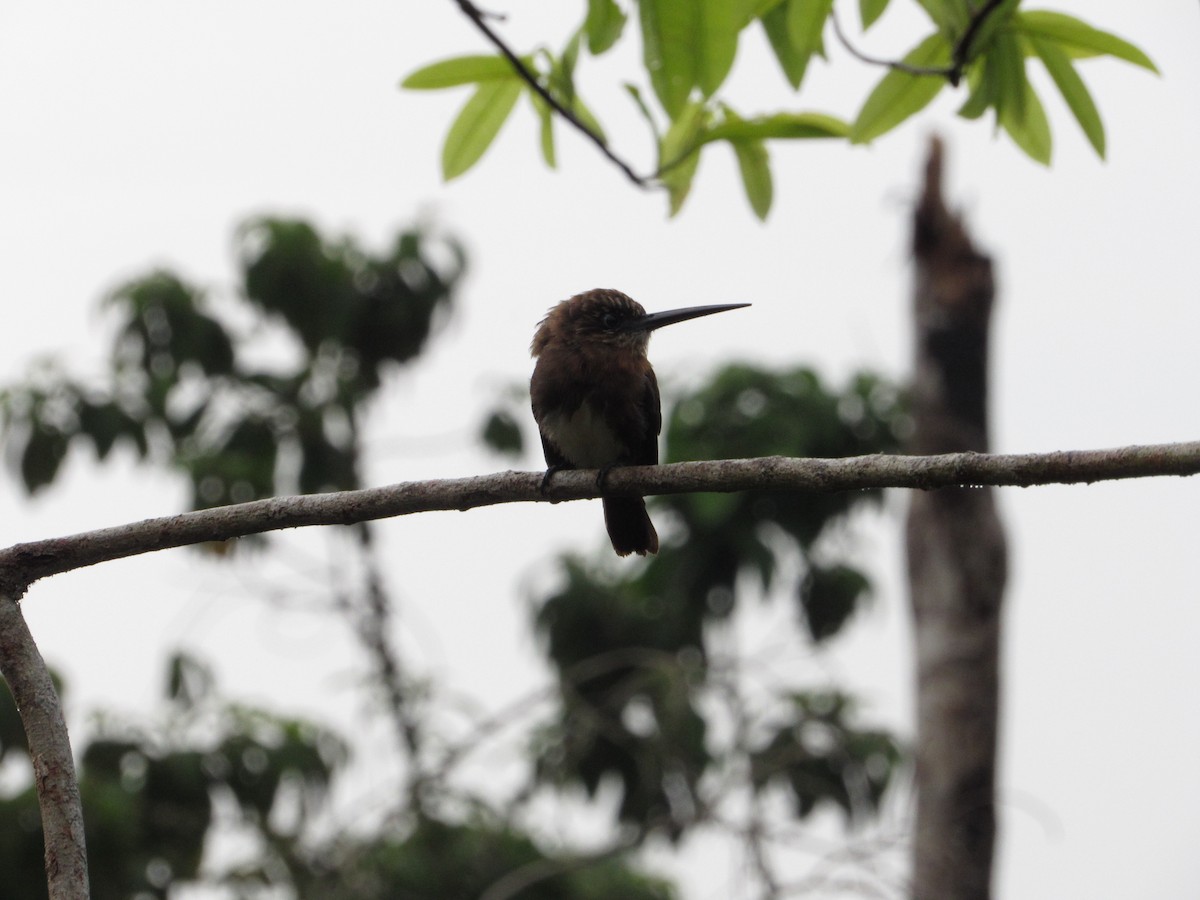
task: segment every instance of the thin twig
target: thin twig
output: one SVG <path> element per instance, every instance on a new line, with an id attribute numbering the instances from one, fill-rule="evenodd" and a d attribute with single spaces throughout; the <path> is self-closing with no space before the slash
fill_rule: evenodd
<path id="1" fill-rule="evenodd" d="M 423 735 L 420 718 L 416 710 L 412 679 L 406 674 L 391 638 L 392 610 L 374 545 L 371 523 L 363 522 L 358 525 L 358 536 L 365 569 L 365 595 L 360 609 L 356 610 L 357 620 L 354 624 L 361 642 L 375 666 L 377 678 L 397 733 L 398 740 L 408 758 L 407 793 L 411 809 L 417 813 L 424 809 L 426 780 L 422 760 Z"/>
<path id="2" fill-rule="evenodd" d="M 952 85 L 957 86 L 965 67 L 972 44 L 990 15 L 1002 5 L 1005 0 L 990 0 L 975 13 L 963 34 L 955 46 L 953 56 L 953 75 L 949 76 Z"/>
<path id="3" fill-rule="evenodd" d="M 735 643 L 725 684 L 716 684 L 718 691 L 723 687 L 729 701 L 729 711 L 734 721 L 734 753 L 742 762 L 747 779 L 752 786 L 742 835 L 752 864 L 761 882 L 763 900 L 777 900 L 780 896 L 780 883 L 765 842 L 765 817 L 761 791 L 753 789 L 755 764 L 752 742 L 755 731 L 756 710 L 743 690 L 742 656 Z M 736 626 L 731 632 L 731 640 L 737 641 Z"/>
<path id="4" fill-rule="evenodd" d="M 915 66 L 902 61 L 871 56 L 857 49 L 849 40 L 841 26 L 840 20 L 835 10 L 830 10 L 830 16 L 835 34 L 842 45 L 851 55 L 863 62 L 916 76 L 925 76 L 951 79 L 954 71 L 953 66 L 943 67 L 927 67 Z"/>
<path id="5" fill-rule="evenodd" d="M 611 150 L 604 138 L 589 127 L 570 109 L 560 102 L 541 82 L 537 76 L 486 22 L 488 15 L 479 10 L 470 0 L 454 0 L 463 12 L 511 65 L 518 76 L 545 102 L 559 115 L 589 140 L 636 185 L 643 188 L 652 187 L 653 181 L 651 177 L 639 175 L 627 162 Z"/>
<path id="6" fill-rule="evenodd" d="M 1003 4 L 1004 0 L 989 0 L 975 12 L 959 40 L 955 43 L 951 56 L 951 65 L 943 67 L 919 67 L 900 61 L 871 56 L 861 51 L 852 44 L 843 30 L 836 12 L 831 10 L 830 15 L 835 33 L 839 41 L 848 52 L 860 61 L 913 75 L 945 78 L 953 86 L 959 86 L 972 46 L 989 17 Z"/>

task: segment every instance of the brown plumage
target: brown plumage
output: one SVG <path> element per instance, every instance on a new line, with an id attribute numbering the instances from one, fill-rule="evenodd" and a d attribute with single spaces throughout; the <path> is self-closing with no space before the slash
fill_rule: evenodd
<path id="1" fill-rule="evenodd" d="M 531 381 L 532 409 L 538 425 L 548 468 L 544 485 L 556 470 L 578 468 L 598 469 L 598 485 L 615 465 L 657 465 L 661 412 L 658 382 L 646 355 L 650 331 L 673 322 L 747 305 L 741 304 L 690 308 L 648 315 L 641 305 L 617 290 L 595 289 L 575 296 L 553 307 L 539 325 L 530 348 L 537 361 Z M 603 502 L 607 531 L 617 555 L 657 553 L 660 542 L 641 497 L 604 497 Z"/>

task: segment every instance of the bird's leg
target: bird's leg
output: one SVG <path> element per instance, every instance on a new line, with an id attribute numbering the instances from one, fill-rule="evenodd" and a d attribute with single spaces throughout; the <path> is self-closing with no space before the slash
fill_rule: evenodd
<path id="1" fill-rule="evenodd" d="M 552 476 L 557 472 L 562 470 L 572 468 L 568 465 L 564 464 L 553 464 L 548 467 L 541 481 L 539 489 L 540 493 L 544 495 L 547 493 Z"/>
<path id="2" fill-rule="evenodd" d="M 614 468 L 618 467 L 619 463 L 613 462 L 601 467 L 598 471 L 595 481 L 597 489 L 604 490 L 606 480 L 609 474 Z"/>

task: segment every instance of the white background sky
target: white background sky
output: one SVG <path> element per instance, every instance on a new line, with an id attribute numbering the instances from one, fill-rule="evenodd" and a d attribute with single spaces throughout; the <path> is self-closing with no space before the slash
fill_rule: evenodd
<path id="1" fill-rule="evenodd" d="M 1136 42 L 1159 64 L 1163 78 L 1110 60 L 1082 65 L 1109 128 L 1109 162 L 1098 161 L 1055 95 L 1044 93 L 1056 140 L 1054 168 L 1042 170 L 984 125 L 957 121 L 951 97 L 869 149 L 817 143 L 774 147 L 777 206 L 765 227 L 749 214 L 727 150 L 709 151 L 684 214 L 668 223 L 662 196 L 636 192 L 586 144 L 560 129 L 560 172 L 543 170 L 531 111 L 523 104 L 481 166 L 450 186 L 438 181 L 441 138 L 466 94 L 398 92 L 397 80 L 424 62 L 486 48 L 451 2 L 38 2 L 9 0 L 0 11 L 0 289 L 6 315 L 0 335 L 0 376 L 11 381 L 41 355 L 58 354 L 82 370 L 96 369 L 106 326 L 96 301 L 121 279 L 162 264 L 212 286 L 231 282 L 231 229 L 248 213 L 298 214 L 378 245 L 421 210 L 467 241 L 473 265 L 456 316 L 415 372 L 402 374 L 372 416 L 372 484 L 495 470 L 497 461 L 470 451 L 471 433 L 495 386 L 528 377 L 531 329 L 551 304 L 590 286 L 620 287 L 651 308 L 752 300 L 754 309 L 657 335 L 651 354 L 668 392 L 729 358 L 776 366 L 809 361 L 837 381 L 861 365 L 903 377 L 909 356 L 907 218 L 928 133 L 948 137 L 951 194 L 997 263 L 1000 288 L 994 344 L 994 446 L 1005 453 L 1194 439 L 1200 221 L 1200 23 L 1194 3 L 1050 2 Z M 1156 481 L 1001 492 L 1013 557 L 1006 641 L 998 896 L 1005 898 L 1200 897 L 1200 730 L 1197 577 L 1200 481 Z M 74 727 L 97 705 L 144 711 L 158 698 L 164 651 L 181 644 L 215 660 L 228 694 L 355 728 L 363 720 L 349 637 L 327 617 L 282 613 L 258 599 L 269 583 L 286 596 L 323 568 L 324 536 L 286 536 L 284 565 L 222 569 L 182 551 L 107 565 L 35 585 L 23 605 L 45 656 L 68 675 Z M 548 554 L 602 544 L 600 510 L 592 503 L 433 514 L 381 525 L 409 663 L 492 707 L 524 693 L 543 676 L 527 624 L 527 585 L 544 579 Z M 910 657 L 899 547 L 904 498 L 898 493 L 858 542 L 881 586 L 874 605 L 826 660 L 796 659 L 786 667 L 809 684 L 839 679 L 864 695 L 867 717 L 910 734 Z M 101 469 L 81 454 L 54 488 L 29 502 L 3 477 L 2 545 L 175 512 L 186 502 L 183 484 L 121 458 Z M 634 73 L 636 40 L 583 70 L 582 89 L 628 156 L 650 162 L 641 124 L 613 80 Z M 814 64 L 802 107 L 851 116 L 878 75 L 833 49 L 834 66 Z M 758 32 L 744 36 L 729 95 L 746 114 L 790 105 Z M 541 40 L 559 47 L 583 5 L 509 0 L 504 33 L 522 50 Z M 737 896 L 738 859 L 694 862 L 682 871 L 689 899 Z M 864 44 L 879 55 L 907 50 L 925 27 L 897 3 Z M 745 640 L 791 618 L 784 603 L 755 610 Z M 395 776 L 387 757 L 359 758 L 364 791 Z"/>

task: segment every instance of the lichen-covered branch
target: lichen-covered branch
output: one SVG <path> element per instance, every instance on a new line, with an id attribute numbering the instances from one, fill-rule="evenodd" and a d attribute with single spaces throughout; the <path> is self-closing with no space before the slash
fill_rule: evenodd
<path id="1" fill-rule="evenodd" d="M 575 500 L 599 497 L 594 470 L 556 473 L 545 495 L 540 490 L 542 472 L 507 472 L 465 478 L 412 482 L 348 492 L 274 498 L 153 519 L 62 537 L 14 545 L 0 552 L 0 583 L 12 586 L 15 597 L 37 579 L 112 560 L 170 548 L 304 526 L 340 525 L 437 510 L 463 510 L 504 503 Z M 970 452 L 928 456 L 872 456 L 832 459 L 765 458 L 678 463 L 656 467 L 615 468 L 605 480 L 605 493 L 642 495 L 753 490 L 827 492 L 885 488 L 933 489 L 950 486 L 1022 486 L 1087 483 L 1119 479 L 1200 474 L 1200 441 L 1181 443 L 1018 455 L 990 455 Z"/>
<path id="2" fill-rule="evenodd" d="M 25 730 L 41 813 L 45 847 L 45 862 L 50 900 L 85 900 L 89 895 L 82 808 L 71 748 L 60 701 L 45 663 L 30 633 L 17 600 L 5 584 L 0 583 L 0 670 L 11 691 Z"/>

